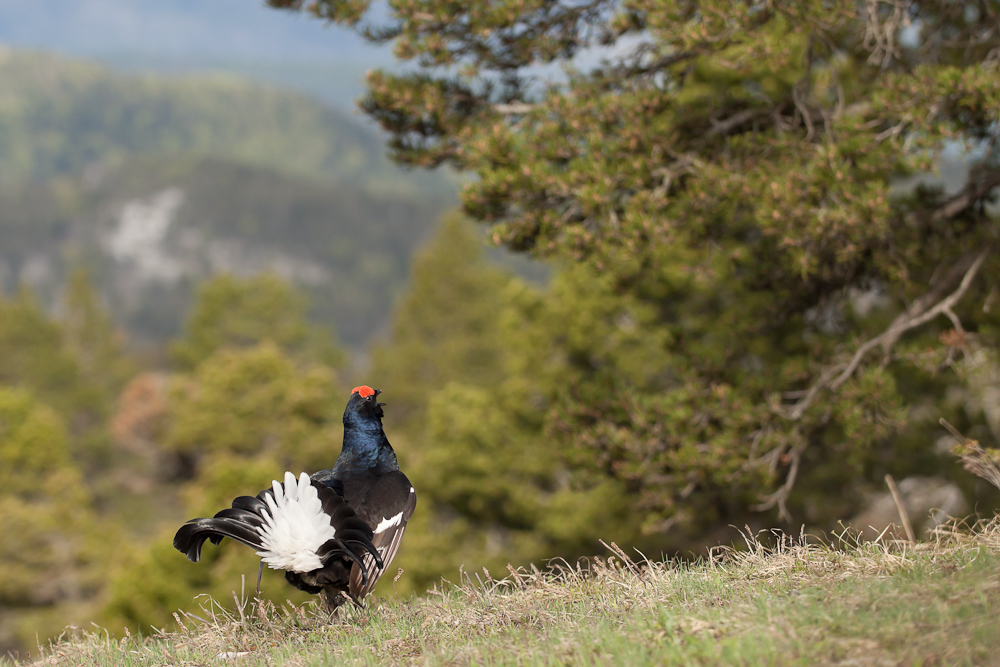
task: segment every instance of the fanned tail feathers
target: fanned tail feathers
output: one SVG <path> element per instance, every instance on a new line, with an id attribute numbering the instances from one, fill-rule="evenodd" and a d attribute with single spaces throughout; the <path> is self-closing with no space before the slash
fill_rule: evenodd
<path id="1" fill-rule="evenodd" d="M 361 565 L 363 555 L 375 559 L 381 567 L 381 558 L 372 543 L 373 530 L 347 505 L 342 496 L 326 485 L 312 481 L 304 472 L 297 480 L 292 473 L 286 472 L 283 484 L 275 483 L 255 497 L 243 496 L 234 499 L 231 508 L 220 511 L 212 518 L 196 518 L 185 523 L 175 534 L 173 545 L 193 562 L 199 562 L 203 543 L 208 540 L 217 545 L 227 537 L 254 549 L 271 568 L 304 574 L 323 568 L 335 558 L 345 558 Z"/>

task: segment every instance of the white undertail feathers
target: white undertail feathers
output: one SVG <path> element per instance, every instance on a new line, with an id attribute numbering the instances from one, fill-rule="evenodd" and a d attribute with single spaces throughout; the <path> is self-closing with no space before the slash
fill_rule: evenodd
<path id="1" fill-rule="evenodd" d="M 335 530 L 330 522 L 330 516 L 324 512 L 316 490 L 307 474 L 302 472 L 297 481 L 292 472 L 286 472 L 284 478 L 284 490 L 277 480 L 272 483 L 273 496 L 267 493 L 264 498 L 271 514 L 264 516 L 265 524 L 257 529 L 261 537 L 262 548 L 256 552 L 270 568 L 305 573 L 321 568 L 323 564 L 316 552 L 327 541 L 335 536 Z"/>

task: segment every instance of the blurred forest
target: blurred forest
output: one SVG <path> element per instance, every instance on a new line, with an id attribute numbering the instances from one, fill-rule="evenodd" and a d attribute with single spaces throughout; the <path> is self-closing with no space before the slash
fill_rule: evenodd
<path id="1" fill-rule="evenodd" d="M 372 332 L 386 329 L 391 301 L 403 289 L 410 255 L 430 232 L 441 213 L 455 203 L 456 180 L 444 174 L 406 172 L 391 165 L 376 134 L 354 119 L 300 94 L 259 86 L 231 77 L 122 74 L 99 65 L 42 54 L 0 50 L 0 132 L 0 287 L 9 293 L 27 284 L 48 309 L 54 308 L 74 266 L 85 266 L 116 320 L 134 340 L 157 345 L 178 334 L 198 282 L 218 272 L 246 276 L 269 270 L 304 288 L 311 298 L 312 316 L 331 327 L 358 354 Z"/>
<path id="2" fill-rule="evenodd" d="M 257 491 L 282 472 L 327 468 L 340 450 L 341 414 L 350 386 L 363 382 L 384 390 L 386 431 L 421 499 L 399 555 L 398 594 L 418 593 L 462 567 L 504 575 L 506 565 L 597 554 L 599 539 L 657 554 L 693 554 L 733 536 L 729 525 L 817 530 L 876 525 L 887 473 L 896 477 L 913 520 L 925 527 L 944 512 L 993 514 L 1000 500 L 987 484 L 962 471 L 937 420 L 943 416 L 1000 456 L 1000 374 L 996 187 L 1000 186 L 1000 7 L 990 3 L 929 1 L 807 2 L 535 1 L 400 4 L 385 30 L 362 20 L 367 2 L 271 0 L 270 4 L 355 26 L 370 40 L 391 42 L 411 69 L 371 72 L 362 108 L 388 131 L 392 157 L 408 167 L 450 167 L 473 176 L 461 189 L 462 214 L 429 197 L 421 208 L 365 150 L 343 176 L 322 146 L 298 156 L 274 125 L 255 142 L 250 125 L 221 143 L 179 121 L 169 134 L 133 107 L 92 126 L 95 146 L 131 127 L 90 182 L 86 157 L 53 157 L 70 142 L 62 121 L 14 104 L 0 111 L 0 122 L 38 129 L 0 140 L 0 168 L 17 177 L 4 202 L 34 202 L 38 215 L 9 204 L 0 209 L 0 232 L 28 247 L 0 305 L 0 520 L 12 536 L 0 550 L 0 647 L 24 649 L 70 622 L 139 629 L 163 625 L 202 592 L 223 600 L 254 582 L 258 563 L 251 551 L 224 544 L 193 566 L 169 544 L 179 521 L 213 512 L 239 494 Z M 192 200 L 220 213 L 192 218 L 185 229 L 281 248 L 298 268 L 308 257 L 337 281 L 314 284 L 264 261 L 245 271 L 204 269 L 186 278 L 197 295 L 158 354 L 136 354 L 118 307 L 128 299 L 103 286 L 115 248 L 165 248 L 124 243 L 122 193 L 146 171 L 162 175 L 141 202 L 149 220 L 175 219 Z M 67 280 L 31 290 L 31 254 L 78 229 L 50 207 L 81 200 L 82 187 L 120 203 L 100 254 L 64 252 Z M 545 264 L 546 279 L 531 282 L 485 248 L 477 221 L 496 245 Z M 323 219 L 354 205 L 369 217 L 361 232 Z M 355 327 L 366 306 L 393 312 L 381 337 L 370 323 Z M 423 236 L 407 223 L 410 211 L 437 220 L 435 231 L 410 260 Z M 264 595 L 301 600 L 276 574 L 265 572 Z M 65 79 L 88 100 L 95 74 L 88 66 Z M 168 260 L 199 255 L 180 235 Z M 432 171 L 439 190 L 417 187 L 413 196 L 443 191 L 456 180 Z M 302 125 L 317 138 L 331 130 L 324 117 Z M 174 266 L 153 252 L 152 271 Z M 354 363 L 360 345 L 368 352 L 366 367 Z M 300 181 L 327 170 L 328 181 Z M 394 595 L 388 576 L 378 592 Z"/>

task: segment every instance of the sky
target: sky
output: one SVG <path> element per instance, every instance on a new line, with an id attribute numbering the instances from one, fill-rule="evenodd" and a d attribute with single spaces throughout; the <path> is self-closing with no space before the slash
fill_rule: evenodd
<path id="1" fill-rule="evenodd" d="M 375 67 L 391 67 L 394 62 L 389 46 L 376 47 L 365 42 L 351 30 L 322 22 L 302 13 L 275 10 L 266 6 L 264 0 L 0 0 L 0 45 L 18 49 L 30 49 L 92 59 L 123 70 L 181 73 L 226 72 L 253 80 L 306 92 L 356 117 L 361 117 L 355 102 L 364 92 L 364 72 Z"/>
<path id="2" fill-rule="evenodd" d="M 355 102 L 364 92 L 363 79 L 366 70 L 395 65 L 390 46 L 371 46 L 351 30 L 322 22 L 302 13 L 277 10 L 267 7 L 264 0 L 0 0 L 0 44 L 15 48 L 40 50 L 99 60 L 120 69 L 186 73 L 221 70 L 258 81 L 304 91 L 354 115 L 359 115 Z M 585 66 L 616 50 L 596 49 L 578 56 L 576 66 Z M 546 66 L 534 71 L 539 80 L 562 79 L 559 66 Z M 377 15 L 385 6 L 376 0 L 373 10 Z M 615 49 L 634 47 L 630 40 Z"/>
<path id="3" fill-rule="evenodd" d="M 368 45 L 351 31 L 322 23 L 305 15 L 268 8 L 262 0 L 0 0 L 0 43 L 15 47 L 30 48 L 111 60 L 133 56 L 144 62 L 173 60 L 186 63 L 229 61 L 290 62 L 322 61 L 334 64 L 339 61 L 364 62 L 383 64 L 391 61 L 389 50 Z"/>

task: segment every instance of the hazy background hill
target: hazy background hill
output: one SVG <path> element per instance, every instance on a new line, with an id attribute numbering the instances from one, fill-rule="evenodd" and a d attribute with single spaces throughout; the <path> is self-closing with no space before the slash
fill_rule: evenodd
<path id="1" fill-rule="evenodd" d="M 18 285 L 31 286 L 51 307 L 74 265 L 89 267 L 118 322 L 139 339 L 159 342 L 178 332 L 196 283 L 215 272 L 247 275 L 270 270 L 312 292 L 315 315 L 351 346 L 359 347 L 386 324 L 393 299 L 405 281 L 409 256 L 454 199 L 456 180 L 443 173 L 406 172 L 389 163 L 379 138 L 355 119 L 301 94 L 260 86 L 232 76 L 175 76 L 121 73 L 101 65 L 44 54 L 5 51 L 0 56 L 0 265 L 0 285 L 9 293 Z"/>
<path id="2" fill-rule="evenodd" d="M 257 85 L 234 76 L 214 75 L 186 77 L 145 74 L 123 74 L 92 62 L 71 60 L 40 53 L 5 50 L 0 54 L 0 179 L 39 178 L 75 170 L 107 158 L 133 154 L 193 154 L 224 158 L 317 179 L 337 179 L 346 183 L 439 192 L 446 190 L 445 180 L 432 174 L 404 172 L 384 158 L 384 147 L 376 135 L 357 120 L 302 95 Z"/>

